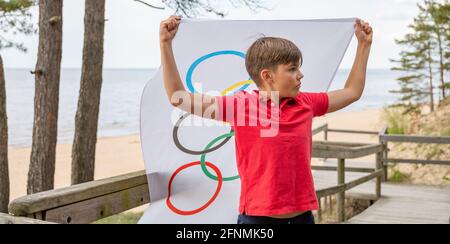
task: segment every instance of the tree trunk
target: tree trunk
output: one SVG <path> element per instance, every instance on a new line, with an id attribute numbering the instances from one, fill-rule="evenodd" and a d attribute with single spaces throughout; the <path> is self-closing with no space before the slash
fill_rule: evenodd
<path id="1" fill-rule="evenodd" d="M 84 22 L 85 26 L 83 56 L 82 74 L 81 79 L 78 106 L 75 121 L 75 132 L 72 153 L 72 176 L 71 178 L 72 184 L 78 184 L 94 180 L 95 162 L 95 157 L 97 138 L 97 132 L 102 80 L 104 46 L 105 3 L 105 0 L 85 0 L 85 17 Z"/>
<path id="2" fill-rule="evenodd" d="M 430 102 L 430 111 L 433 112 L 434 110 L 434 99 L 433 82 L 433 76 L 431 62 L 432 61 L 428 61 L 429 80 L 429 84 Z M 428 47 L 428 56 L 429 60 L 431 60 L 431 53 L 430 44 Z"/>
<path id="3" fill-rule="evenodd" d="M 443 60 L 444 60 L 443 53 L 442 40 L 440 32 L 438 31 L 437 35 L 439 54 L 439 63 L 440 79 L 442 88 L 441 88 L 443 99 L 444 101 L 446 97 L 446 90 L 444 76 L 444 72 L 445 68 Z"/>
<path id="4" fill-rule="evenodd" d="M 10 190 L 9 180 L 8 159 L 8 136 L 7 117 L 6 98 L 5 79 L 4 75 L 3 62 L 0 54 L 0 212 L 8 213 L 8 209 Z"/>
<path id="5" fill-rule="evenodd" d="M 62 49 L 63 0 L 39 0 L 39 37 L 38 58 L 35 73 L 35 102 L 34 115 L 33 138 L 27 189 L 28 194 L 49 190 L 54 188 L 55 157 L 57 138 L 57 127 L 60 77 Z"/>

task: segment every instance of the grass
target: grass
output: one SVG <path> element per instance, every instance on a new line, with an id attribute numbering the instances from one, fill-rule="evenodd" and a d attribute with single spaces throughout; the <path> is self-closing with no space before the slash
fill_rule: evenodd
<path id="1" fill-rule="evenodd" d="M 390 176 L 389 181 L 394 182 L 395 182 L 399 183 L 404 182 L 409 180 L 409 176 L 403 173 L 398 170 L 393 169 L 391 177 Z"/>
<path id="2" fill-rule="evenodd" d="M 111 216 L 107 218 L 94 222 L 93 224 L 137 224 L 140 218 L 142 217 L 143 213 L 136 213 L 131 212 L 127 213 L 122 213 L 117 215 Z"/>
<path id="3" fill-rule="evenodd" d="M 441 134 L 444 136 L 450 136 L 450 128 L 446 129 L 444 129 Z M 450 126 L 450 121 L 449 123 Z M 450 120 L 450 118 L 448 119 Z"/>
<path id="4" fill-rule="evenodd" d="M 382 121 L 388 125 L 388 134 L 397 134 L 402 135 L 407 133 L 409 121 L 408 116 L 404 115 L 403 114 L 402 110 L 398 108 L 385 108 L 382 114 Z"/>

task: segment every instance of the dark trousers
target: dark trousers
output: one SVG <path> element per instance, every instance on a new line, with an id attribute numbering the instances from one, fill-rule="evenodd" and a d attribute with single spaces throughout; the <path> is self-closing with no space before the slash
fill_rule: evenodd
<path id="1" fill-rule="evenodd" d="M 284 219 L 280 219 L 262 216 L 250 216 L 243 214 L 239 215 L 237 224 L 315 224 L 314 216 L 313 215 L 311 211 L 310 211 L 296 217 Z"/>

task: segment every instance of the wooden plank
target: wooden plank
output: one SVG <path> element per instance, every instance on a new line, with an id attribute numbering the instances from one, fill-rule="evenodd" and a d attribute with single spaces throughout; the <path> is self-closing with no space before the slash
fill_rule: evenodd
<path id="1" fill-rule="evenodd" d="M 149 193 L 147 184 L 145 184 L 122 191 L 91 199 L 49 210 L 45 212 L 45 220 L 48 221 L 65 224 L 83 224 L 88 223 L 117 214 L 142 205 L 150 201 Z"/>
<path id="2" fill-rule="evenodd" d="M 336 146 L 334 147 L 329 147 L 332 148 L 339 148 L 344 147 L 342 148 L 357 147 L 371 145 L 373 145 L 374 144 L 364 143 L 344 142 L 338 141 L 314 141 L 313 144 L 317 145 L 332 146 Z"/>
<path id="3" fill-rule="evenodd" d="M 425 201 L 439 201 L 450 202 L 450 187 L 440 186 L 426 186 L 410 185 L 388 182 L 382 184 L 382 195 L 385 197 L 395 197 L 420 200 Z M 335 172 L 321 171 L 313 171 L 316 189 L 324 189 L 336 185 L 337 176 Z M 350 192 L 355 193 L 373 194 L 376 182 L 375 181 L 371 181 L 350 190 Z M 346 176 L 347 181 L 356 180 L 365 174 L 349 172 Z"/>
<path id="4" fill-rule="evenodd" d="M 372 144 L 374 145 L 369 145 L 358 147 L 353 148 L 351 149 L 351 153 L 348 158 L 358 158 L 373 154 L 380 152 L 384 149 L 383 148 L 381 144 Z"/>
<path id="5" fill-rule="evenodd" d="M 443 144 L 450 144 L 450 137 L 434 136 L 427 136 L 407 135 L 380 135 L 381 140 L 387 142 L 401 142 L 420 143 L 424 143 Z"/>
<path id="6" fill-rule="evenodd" d="M 316 128 L 312 130 L 312 134 L 313 136 L 320 133 L 320 132 L 325 131 L 325 133 L 328 129 L 328 124 L 324 124 L 324 125 L 317 127 Z"/>
<path id="7" fill-rule="evenodd" d="M 383 172 L 382 170 L 378 170 L 368 175 L 355 180 L 345 184 L 346 186 L 346 191 L 356 187 L 373 179 L 379 177 L 383 174 Z"/>
<path id="8" fill-rule="evenodd" d="M 0 213 L 0 224 L 56 224 L 54 223 L 48 222 L 30 218 L 20 217 L 16 217 L 11 215 Z"/>
<path id="9" fill-rule="evenodd" d="M 137 172 L 110 178 L 68 187 L 22 197 L 14 200 L 9 206 L 9 212 L 16 216 L 27 216 L 31 214 L 36 213 L 55 208 L 86 200 L 132 188 L 140 185 L 147 184 L 147 177 L 145 171 Z"/>
<path id="10" fill-rule="evenodd" d="M 364 159 L 350 159 L 346 160 L 346 168 L 355 168 L 372 169 L 372 172 L 375 170 L 375 158 L 376 157 L 370 156 Z M 317 160 L 319 162 L 315 163 L 315 162 L 311 165 L 323 166 L 327 166 L 336 167 L 337 165 L 337 159 L 329 159 L 325 162 Z M 363 172 L 366 173 L 371 173 L 371 172 Z"/>
<path id="11" fill-rule="evenodd" d="M 322 189 L 316 191 L 316 194 L 318 198 L 320 198 L 328 196 L 334 195 L 345 190 L 345 185 L 343 184 L 344 185 L 335 186 Z"/>
<path id="12" fill-rule="evenodd" d="M 355 145 L 354 147 L 337 145 L 333 145 L 327 142 L 313 142 L 312 157 L 317 158 L 342 158 L 349 159 L 358 158 L 373 154 L 379 152 L 383 150 L 382 144 L 365 144 Z"/>
<path id="13" fill-rule="evenodd" d="M 393 158 L 389 158 L 383 161 L 386 163 L 400 163 L 419 164 L 426 164 L 443 165 L 450 165 L 450 161 L 437 160 L 433 160 L 415 159 L 401 159 Z"/>
<path id="14" fill-rule="evenodd" d="M 347 172 L 354 172 L 367 173 L 371 173 L 375 171 L 375 169 L 371 168 L 362 168 L 350 167 L 346 167 L 345 170 Z M 325 166 L 313 165 L 311 166 L 312 170 L 333 171 L 337 171 L 337 167 L 333 166 Z"/>
<path id="15" fill-rule="evenodd" d="M 435 223 L 448 224 L 450 213 L 450 206 L 449 202 L 432 202 L 417 200 L 413 200 L 405 198 L 382 198 L 374 205 L 367 210 L 349 221 L 351 223 L 386 223 L 390 224 L 394 223 L 413 224 Z"/>
<path id="16" fill-rule="evenodd" d="M 349 223 L 354 223 L 358 224 L 363 223 L 386 224 L 448 224 L 450 216 L 450 187 L 417 186 L 386 183 L 383 186 L 383 197 L 368 209 L 359 215 L 349 220 Z"/>
<path id="17" fill-rule="evenodd" d="M 450 187 L 440 186 L 427 186 L 409 185 L 394 183 L 382 183 L 382 197 L 376 203 L 359 215 L 349 220 L 348 223 L 396 224 L 407 223 L 405 224 L 435 223 L 448 224 L 450 216 Z M 335 194 L 342 190 L 342 186 L 330 188 L 326 186 L 335 184 L 337 177 L 336 172 L 319 171 L 314 172 L 314 180 L 316 184 L 316 188 L 331 189 L 335 191 L 326 193 Z M 371 180 L 345 192 L 347 196 L 357 198 L 362 195 L 373 196 L 376 200 L 376 195 L 373 194 L 377 184 L 376 181 Z M 361 180 L 361 173 L 354 173 L 350 172 L 345 176 L 352 181 L 343 186 L 348 187 L 352 182 Z"/>
<path id="18" fill-rule="evenodd" d="M 328 132 L 340 133 L 357 134 L 361 134 L 378 135 L 379 133 L 380 132 L 372 131 L 356 130 L 350 130 L 334 129 L 328 129 Z"/>

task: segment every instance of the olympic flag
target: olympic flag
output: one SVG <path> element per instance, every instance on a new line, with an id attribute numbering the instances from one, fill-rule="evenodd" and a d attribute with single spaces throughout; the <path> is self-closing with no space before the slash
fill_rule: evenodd
<path id="1" fill-rule="evenodd" d="M 151 204 L 139 223 L 237 223 L 240 189 L 240 178 L 237 171 L 235 153 L 234 134 L 229 125 L 196 117 L 173 108 L 166 96 L 162 79 L 161 68 L 145 87 L 141 102 L 141 142 L 148 178 Z M 302 84 L 302 91 L 321 92 L 328 90 L 354 34 L 355 18 L 347 19 L 291 20 L 182 20 L 178 33 L 173 42 L 174 53 L 178 68 L 186 89 L 194 93 L 209 93 L 213 95 L 228 95 L 240 90 L 250 91 L 258 88 L 251 82 L 245 67 L 245 52 L 255 40 L 263 36 L 280 37 L 293 41 L 303 52 L 303 62 L 302 71 L 305 75 Z"/>

